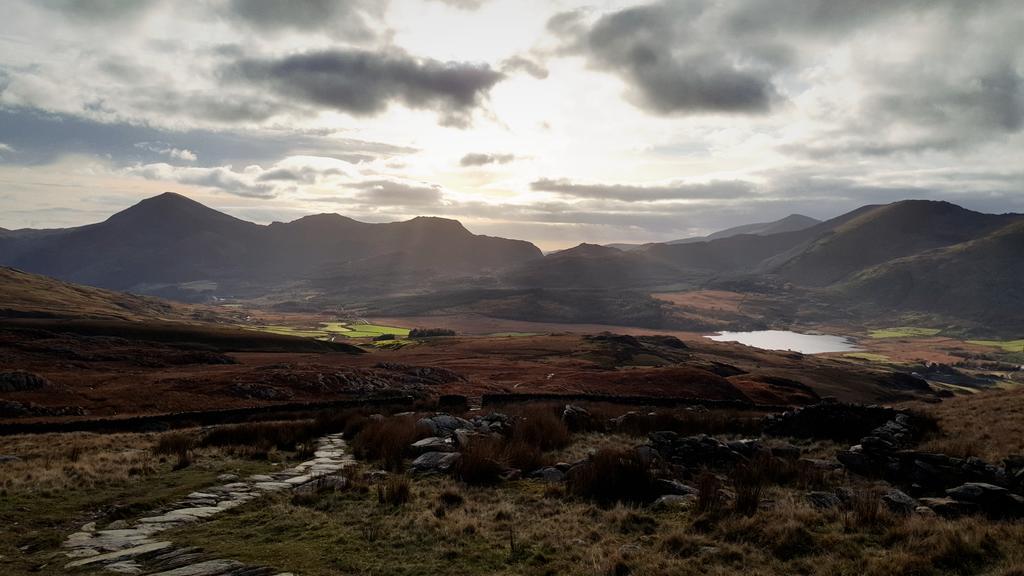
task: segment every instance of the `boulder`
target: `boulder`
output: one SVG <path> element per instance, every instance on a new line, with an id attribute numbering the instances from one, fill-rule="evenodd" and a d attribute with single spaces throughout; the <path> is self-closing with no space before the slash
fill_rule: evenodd
<path id="1" fill-rule="evenodd" d="M 555 483 L 564 481 L 565 477 L 565 473 L 561 470 L 552 466 L 538 469 L 529 474 L 530 478 L 538 479 L 542 481 Z"/>
<path id="2" fill-rule="evenodd" d="M 683 510 L 691 508 L 695 504 L 697 497 L 693 495 L 687 495 L 667 494 L 659 497 L 651 504 L 651 508 L 655 510 Z"/>
<path id="3" fill-rule="evenodd" d="M 655 482 L 655 487 L 659 494 L 666 495 L 696 495 L 698 490 L 674 479 L 657 479 Z"/>
<path id="4" fill-rule="evenodd" d="M 572 431 L 594 430 L 595 426 L 594 418 L 589 411 L 582 407 L 570 404 L 566 404 L 562 414 L 562 419 L 566 426 Z"/>
<path id="5" fill-rule="evenodd" d="M 425 474 L 434 473 L 443 473 L 448 471 L 460 458 L 460 454 L 452 452 L 427 452 L 417 457 L 411 464 L 411 470 L 416 473 L 421 473 Z"/>
<path id="6" fill-rule="evenodd" d="M 946 491 L 947 495 L 955 500 L 975 503 L 981 505 L 1001 503 L 1007 498 L 1009 491 L 1005 488 L 987 483 L 975 482 L 963 484 L 955 488 L 950 489 Z"/>
<path id="7" fill-rule="evenodd" d="M 811 506 L 817 509 L 832 509 L 841 507 L 843 502 L 836 493 L 832 492 L 817 491 L 813 491 L 806 494 L 806 499 Z"/>
<path id="8" fill-rule="evenodd" d="M 976 513 L 978 510 L 978 506 L 972 503 L 958 501 L 952 498 L 946 497 L 944 498 L 921 498 L 919 502 L 930 509 L 939 516 L 946 518 L 955 518 Z"/>
<path id="9" fill-rule="evenodd" d="M 422 426 L 429 430 L 433 436 L 438 436 L 449 437 L 459 428 L 470 429 L 474 428 L 472 422 L 461 418 L 445 414 L 438 414 L 430 417 L 421 418 L 417 423 L 418 426 Z"/>
<path id="10" fill-rule="evenodd" d="M 440 437 L 434 436 L 415 441 L 411 446 L 411 450 L 413 454 L 418 455 L 428 452 L 450 452 L 454 451 L 454 447 L 452 443 Z"/>
<path id="11" fill-rule="evenodd" d="M 916 499 L 897 489 L 888 489 L 881 497 L 882 501 L 890 511 L 900 514 L 912 514 L 919 505 Z"/>
<path id="12" fill-rule="evenodd" d="M 10 463 L 17 462 L 21 461 L 21 458 L 13 455 L 0 455 L 0 464 Z"/>
<path id="13" fill-rule="evenodd" d="M 800 448 L 790 443 L 782 443 L 770 447 L 771 454 L 775 457 L 790 461 L 795 461 L 800 459 L 802 452 Z"/>

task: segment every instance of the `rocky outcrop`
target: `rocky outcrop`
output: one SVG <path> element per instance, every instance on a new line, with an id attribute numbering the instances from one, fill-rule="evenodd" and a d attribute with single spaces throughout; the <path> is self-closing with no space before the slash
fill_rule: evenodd
<path id="1" fill-rule="evenodd" d="M 770 435 L 802 438 L 829 439 L 839 441 L 855 441 L 869 434 L 902 414 L 913 421 L 914 428 L 919 434 L 925 427 L 925 422 L 917 422 L 920 418 L 913 417 L 909 413 L 890 408 L 878 406 L 867 406 L 834 402 L 823 402 L 780 414 L 767 416 L 764 432 Z"/>
<path id="2" fill-rule="evenodd" d="M 0 392 L 15 392 L 39 390 L 51 385 L 47 379 L 30 372 L 19 370 L 17 371 L 0 372 Z"/>

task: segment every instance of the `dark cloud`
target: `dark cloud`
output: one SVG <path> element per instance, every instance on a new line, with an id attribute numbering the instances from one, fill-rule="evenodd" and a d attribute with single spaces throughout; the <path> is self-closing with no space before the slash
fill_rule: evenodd
<path id="1" fill-rule="evenodd" d="M 157 4 L 157 0 L 38 0 L 38 4 L 44 7 L 58 12 L 70 19 L 79 20 L 93 24 L 111 23 L 138 18 L 144 15 Z"/>
<path id="2" fill-rule="evenodd" d="M 707 4 L 688 2 L 662 2 L 630 8 L 604 15 L 588 28 L 580 28 L 578 13 L 560 14 L 549 21 L 548 28 L 567 37 L 569 49 L 585 54 L 593 67 L 617 74 L 628 83 L 630 99 L 639 106 L 657 114 L 716 113 L 766 113 L 781 98 L 772 79 L 780 62 L 786 60 L 786 51 L 780 46 L 763 42 L 751 49 L 731 45 L 726 41 L 706 42 L 701 32 Z"/>
<path id="3" fill-rule="evenodd" d="M 224 14 L 263 32 L 295 31 L 300 32 L 324 32 L 334 36 L 356 41 L 366 41 L 376 37 L 377 33 L 371 22 L 379 13 L 384 3 L 366 0 L 229 0 L 223 8 Z"/>
<path id="4" fill-rule="evenodd" d="M 273 162 L 290 155 L 311 155 L 332 157 L 356 162 L 379 157 L 387 157 L 414 153 L 415 149 L 376 142 L 334 137 L 331 133 L 308 133 L 290 130 L 248 130 L 226 131 L 194 130 L 179 132 L 125 123 L 104 123 L 68 115 L 49 114 L 27 109 L 5 109 L 0 106 L 0 141 L 16 150 L 3 156 L 0 162 L 24 165 L 47 164 L 66 154 L 85 154 L 109 157 L 115 165 L 166 161 L 165 149 L 188 150 L 195 154 L 201 163 L 210 166 L 233 164 L 245 165 Z M 160 142 L 160 148 L 136 146 L 143 142 Z"/>
<path id="5" fill-rule="evenodd" d="M 743 181 L 714 181 L 704 184 L 676 184 L 665 186 L 645 186 L 614 184 L 580 184 L 564 179 L 555 180 L 549 179 L 541 179 L 531 183 L 531 189 L 537 191 L 552 192 L 567 196 L 595 199 L 608 199 L 626 202 L 648 202 L 666 200 L 701 199 L 729 199 L 749 197 L 754 193 L 754 185 Z"/>
<path id="6" fill-rule="evenodd" d="M 514 161 L 516 157 L 512 154 L 497 154 L 475 153 L 468 153 L 460 159 L 460 166 L 466 167 L 475 166 L 481 166 L 491 164 L 505 164 Z"/>
<path id="7" fill-rule="evenodd" d="M 244 82 L 270 90 L 286 98 L 296 98 L 307 103 L 336 109 L 358 116 L 371 116 L 382 112 L 393 102 L 399 102 L 411 108 L 438 110 L 445 125 L 466 126 L 473 110 L 482 104 L 490 90 L 504 75 L 485 64 L 458 63 L 414 58 L 402 52 L 374 52 L 358 50 L 332 50 L 292 55 L 277 59 L 242 59 L 222 71 L 225 79 Z"/>
<path id="8" fill-rule="evenodd" d="M 426 207 L 439 205 L 443 196 L 440 188 L 433 185 L 415 185 L 387 180 L 371 180 L 349 184 L 346 186 L 360 191 L 356 196 L 357 202 L 378 207 Z"/>
<path id="9" fill-rule="evenodd" d="M 270 199 L 277 196 L 277 192 L 272 185 L 265 183 L 252 183 L 241 174 L 228 167 L 198 168 L 176 168 L 166 164 L 152 164 L 131 169 L 131 173 L 151 180 L 165 181 L 172 180 L 181 184 L 213 188 L 238 196 L 250 198 Z"/>

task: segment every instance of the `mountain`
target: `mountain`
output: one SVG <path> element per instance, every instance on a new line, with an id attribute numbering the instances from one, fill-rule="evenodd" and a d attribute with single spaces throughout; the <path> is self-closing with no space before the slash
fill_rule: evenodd
<path id="1" fill-rule="evenodd" d="M 836 290 L 852 300 L 880 310 L 896 310 L 932 314 L 955 319 L 965 319 L 988 330 L 1007 328 L 1020 328 L 1024 318 L 1024 220 L 1019 220 L 974 240 L 897 259 L 863 270 L 837 286 Z"/>
<path id="2" fill-rule="evenodd" d="M 502 278 L 505 282 L 514 286 L 544 288 L 619 289 L 673 283 L 686 273 L 669 263 L 650 256 L 642 251 L 628 252 L 605 246 L 590 244 L 581 244 L 573 248 L 560 251 L 510 269 Z"/>
<path id="3" fill-rule="evenodd" d="M 974 212 L 947 202 L 908 200 L 885 205 L 866 207 L 809 229 L 812 233 L 821 233 L 807 246 L 800 246 L 797 252 L 776 257 L 763 267 L 791 282 L 807 286 L 827 286 L 870 267 L 898 258 L 979 238 L 1021 218 L 1017 214 L 996 215 Z"/>
<path id="4" fill-rule="evenodd" d="M 819 224 L 819 220 L 799 214 L 793 214 L 781 219 L 770 222 L 749 224 L 735 227 L 713 233 L 708 236 L 684 239 L 667 242 L 667 244 L 676 244 L 697 242 L 714 240 L 742 235 L 766 236 L 770 235 L 803 230 Z"/>
<path id="5" fill-rule="evenodd" d="M 98 224 L 59 230 L 26 231 L 0 237 L 0 263 L 79 283 L 113 289 L 154 292 L 168 285 L 207 281 L 236 286 L 277 284 L 327 275 L 366 262 L 390 261 L 388 272 L 399 275 L 454 274 L 501 268 L 540 257 L 540 250 L 528 242 L 474 235 L 456 221 L 438 218 L 416 218 L 402 223 L 368 224 L 333 214 L 322 214 L 264 226 L 235 218 L 177 194 L 167 193 L 144 200 Z"/>
<path id="6" fill-rule="evenodd" d="M 766 222 L 743 225 L 719 231 L 706 236 L 688 238 L 669 241 L 661 243 L 671 245 L 704 242 L 742 235 L 766 236 L 770 235 L 803 230 L 819 224 L 819 220 L 799 214 L 793 214 L 781 219 L 770 222 Z M 648 245 L 640 244 L 629 244 L 619 243 L 606 245 L 607 246 L 627 251 L 638 249 Z"/>

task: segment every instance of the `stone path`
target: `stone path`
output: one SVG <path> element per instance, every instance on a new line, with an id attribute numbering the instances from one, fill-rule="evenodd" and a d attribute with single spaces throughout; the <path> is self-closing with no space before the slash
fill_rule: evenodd
<path id="1" fill-rule="evenodd" d="M 129 522 L 117 521 L 101 531 L 92 523 L 83 526 L 81 531 L 71 534 L 63 544 L 66 556 L 70 559 L 64 568 L 100 567 L 116 573 L 169 576 L 287 576 L 269 568 L 248 566 L 236 561 L 214 558 L 193 547 L 179 547 L 159 538 L 159 533 L 168 529 L 199 522 L 272 492 L 295 489 L 323 481 L 325 477 L 336 475 L 355 461 L 345 452 L 345 443 L 340 434 L 332 434 L 319 439 L 314 458 L 292 468 L 266 475 L 254 475 L 242 480 L 233 475 L 223 475 L 217 479 L 224 484 L 190 494 L 166 510 Z"/>

